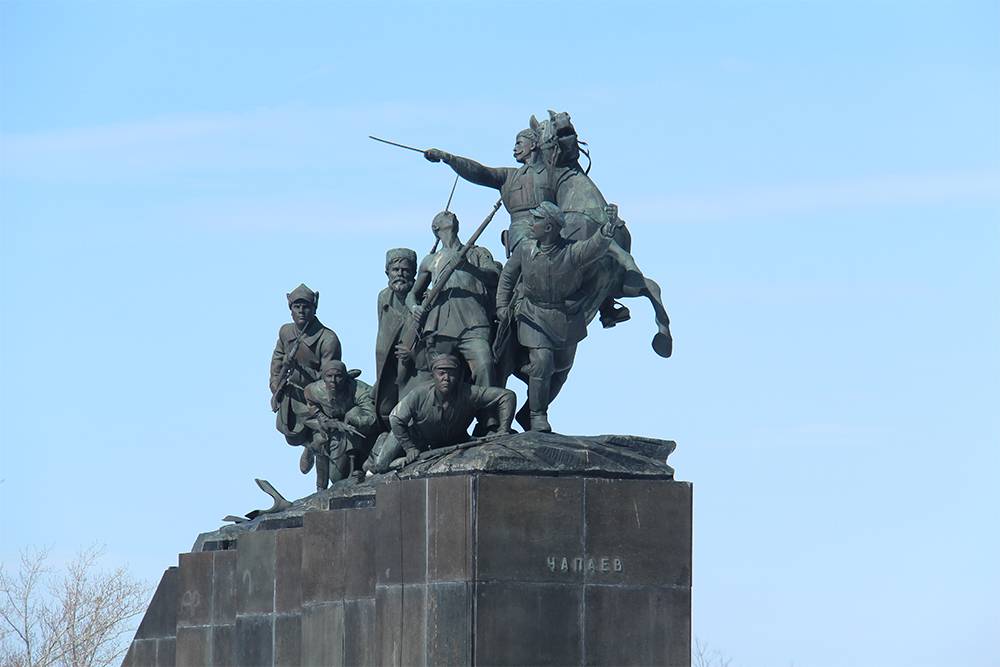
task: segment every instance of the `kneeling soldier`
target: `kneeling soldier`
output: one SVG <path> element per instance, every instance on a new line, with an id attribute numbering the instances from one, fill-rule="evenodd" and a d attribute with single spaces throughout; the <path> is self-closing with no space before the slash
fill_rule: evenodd
<path id="1" fill-rule="evenodd" d="M 391 430 L 376 449 L 366 465 L 379 474 L 388 470 L 392 461 L 405 454 L 407 465 L 415 460 L 422 451 L 459 444 L 469 440 L 468 429 L 474 418 L 481 417 L 485 420 L 494 413 L 498 424 L 497 433 L 510 433 L 516 400 L 513 392 L 503 388 L 466 384 L 462 380 L 460 359 L 451 354 L 440 354 L 431 361 L 432 382 L 413 389 L 392 411 L 389 418 Z"/>
<path id="2" fill-rule="evenodd" d="M 309 472 L 315 458 L 317 491 L 325 489 L 328 483 L 344 479 L 352 472 L 351 460 L 359 461 L 364 459 L 367 440 L 376 418 L 374 405 L 369 385 L 357 379 L 361 371 L 353 370 L 349 371 L 343 361 L 333 360 L 324 363 L 321 372 L 322 378 L 306 387 L 304 393 L 309 412 L 305 424 L 312 432 L 312 439 L 306 449 L 309 455 L 303 457 L 301 468 L 303 473 Z M 354 472 L 361 473 L 360 465 L 354 465 Z"/>

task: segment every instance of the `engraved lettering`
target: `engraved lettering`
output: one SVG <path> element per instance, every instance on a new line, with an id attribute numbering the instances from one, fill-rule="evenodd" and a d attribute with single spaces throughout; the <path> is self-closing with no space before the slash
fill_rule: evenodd
<path id="1" fill-rule="evenodd" d="M 589 556 L 585 554 L 580 556 L 566 556 L 550 555 L 546 556 L 546 566 L 550 572 L 570 572 L 581 573 L 586 572 L 597 573 L 624 572 L 624 562 L 620 557 L 600 556 Z"/>

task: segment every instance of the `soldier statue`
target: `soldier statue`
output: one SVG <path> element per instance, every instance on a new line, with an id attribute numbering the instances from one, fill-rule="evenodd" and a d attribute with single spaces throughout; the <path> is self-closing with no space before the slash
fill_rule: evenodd
<path id="1" fill-rule="evenodd" d="M 406 248 L 394 248 L 386 252 L 385 271 L 389 285 L 379 293 L 377 301 L 378 328 L 375 348 L 376 370 L 376 381 L 374 396 L 378 425 L 382 431 L 388 431 L 388 415 L 398 401 L 414 383 L 429 380 L 423 348 L 419 347 L 413 351 L 408 350 L 400 343 L 400 335 L 404 326 L 411 317 L 405 298 L 413 286 L 417 265 L 416 251 Z"/>
<path id="2" fill-rule="evenodd" d="M 504 237 L 504 244 L 508 258 L 520 241 L 526 238 L 531 222 L 530 210 L 536 207 L 544 201 L 555 201 L 556 197 L 539 150 L 539 139 L 535 130 L 529 128 L 521 131 L 516 135 L 512 157 L 523 166 L 518 168 L 504 167 L 488 167 L 468 158 L 458 156 L 436 149 L 430 149 L 424 152 L 426 159 L 433 162 L 445 162 L 462 178 L 476 184 L 499 190 L 503 203 L 511 218 L 510 225 Z"/>
<path id="3" fill-rule="evenodd" d="M 509 255 L 524 238 L 531 223 L 528 211 L 546 200 L 557 204 L 563 212 L 565 220 L 564 236 L 576 240 L 586 239 L 607 222 L 604 218 L 605 198 L 579 162 L 580 153 L 590 156 L 582 147 L 568 113 L 549 111 L 549 118 L 540 122 L 532 115 L 528 128 L 518 133 L 514 150 L 514 158 L 523 165 L 519 169 L 486 167 L 470 159 L 453 155 L 437 149 L 422 151 L 427 160 L 448 163 L 460 176 L 471 182 L 500 190 L 504 204 L 511 216 L 511 226 L 504 241 Z M 621 298 L 646 297 L 653 308 L 657 329 L 652 341 L 653 350 L 663 358 L 672 355 L 672 338 L 659 284 L 642 273 L 631 254 L 631 237 L 624 225 L 617 225 L 613 244 L 602 261 L 588 267 L 586 296 L 581 295 L 581 309 L 587 324 L 599 313 L 602 326 L 610 328 L 631 318 L 629 309 L 615 300 Z"/>
<path id="4" fill-rule="evenodd" d="M 308 413 L 304 392 L 306 386 L 318 380 L 323 363 L 341 359 L 341 344 L 335 332 L 322 324 L 315 315 L 320 294 L 301 284 L 286 295 L 293 322 L 285 324 L 280 328 L 270 367 L 270 389 L 272 393 L 271 408 L 277 414 L 276 427 L 284 436 L 289 445 L 304 445 L 310 441 L 312 436 L 305 423 Z M 304 451 L 299 465 L 304 468 L 309 455 Z"/>
<path id="5" fill-rule="evenodd" d="M 423 334 L 435 349 L 458 350 L 470 370 L 473 383 L 480 386 L 494 386 L 495 382 L 491 344 L 491 329 L 494 319 L 495 291 L 501 268 L 486 248 L 474 245 L 449 278 L 434 303 L 421 303 L 425 293 L 446 267 L 457 260 L 462 247 L 458 236 L 459 222 L 454 213 L 444 210 L 433 218 L 431 229 L 442 247 L 424 258 L 421 262 L 414 285 L 405 300 L 418 320 L 426 313 Z"/>
<path id="6" fill-rule="evenodd" d="M 311 441 L 305 449 L 302 472 L 307 474 L 315 459 L 317 491 L 325 489 L 328 483 L 347 478 L 353 470 L 361 480 L 364 474 L 360 465 L 368 455 L 366 444 L 376 419 L 371 386 L 357 379 L 361 371 L 348 369 L 341 360 L 325 361 L 321 373 L 321 379 L 306 386 L 304 393 L 309 413 L 305 423 L 312 433 Z"/>
<path id="7" fill-rule="evenodd" d="M 528 403 L 531 431 L 552 431 L 548 419 L 548 407 L 565 382 L 574 359 L 577 345 L 587 334 L 585 316 L 580 307 L 580 301 L 587 289 L 584 281 L 585 269 L 602 258 L 609 248 L 619 222 L 615 206 L 608 206 L 607 214 L 609 221 L 590 237 L 580 241 L 567 240 L 561 233 L 565 221 L 562 211 L 552 202 L 544 202 L 530 212 L 533 218 L 529 231 L 531 242 L 519 243 L 501 273 L 497 295 L 497 315 L 501 323 L 513 317 L 518 343 L 528 350 Z M 515 288 L 519 280 L 524 294 L 514 302 Z"/>
<path id="8" fill-rule="evenodd" d="M 476 416 L 482 422 L 487 414 L 493 414 L 497 424 L 496 433 L 510 433 L 516 400 L 514 393 L 504 388 L 470 385 L 462 380 L 461 363 L 457 356 L 449 353 L 435 355 L 431 363 L 432 381 L 414 388 L 393 410 L 390 416 L 391 432 L 381 439 L 366 466 L 374 472 L 385 472 L 396 458 L 404 456 L 407 464 L 415 460 L 422 451 L 459 444 L 469 440 L 468 428 Z"/>

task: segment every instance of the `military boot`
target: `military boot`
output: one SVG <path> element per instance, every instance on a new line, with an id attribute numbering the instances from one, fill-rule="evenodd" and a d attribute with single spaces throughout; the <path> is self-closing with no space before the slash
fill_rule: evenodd
<path id="1" fill-rule="evenodd" d="M 547 417 L 547 410 L 550 399 L 551 377 L 529 377 L 528 398 L 530 431 L 552 432 Z"/>
<path id="2" fill-rule="evenodd" d="M 316 487 L 317 491 L 323 491 L 328 487 L 330 480 L 330 459 L 326 456 L 321 455 L 316 457 Z"/>
<path id="3" fill-rule="evenodd" d="M 530 411 L 530 430 L 540 432 L 551 432 L 552 430 L 547 418 L 547 412 L 540 412 Z"/>

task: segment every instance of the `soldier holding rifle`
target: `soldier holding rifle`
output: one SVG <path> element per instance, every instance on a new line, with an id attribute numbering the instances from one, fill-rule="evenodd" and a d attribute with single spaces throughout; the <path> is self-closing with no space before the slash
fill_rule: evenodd
<path id="1" fill-rule="evenodd" d="M 286 295 L 293 322 L 285 324 L 280 328 L 270 367 L 270 389 L 272 393 L 271 408 L 277 413 L 276 424 L 277 430 L 283 434 L 289 445 L 303 445 L 311 440 L 311 434 L 305 424 L 308 413 L 303 388 L 319 379 L 323 363 L 341 359 L 341 344 L 335 332 L 322 324 L 315 316 L 320 294 L 301 284 Z M 307 469 L 311 466 L 310 455 L 306 449 L 302 456 L 299 467 Z"/>
<path id="2" fill-rule="evenodd" d="M 347 478 L 353 472 L 363 480 L 361 464 L 368 455 L 366 444 L 376 418 L 371 386 L 357 379 L 360 374 L 358 370 L 349 370 L 341 360 L 325 361 L 321 373 L 323 378 L 305 387 L 304 394 L 309 412 L 305 423 L 312 433 L 312 439 L 306 450 L 315 459 L 317 491 L 325 489 L 328 483 Z"/>
<path id="3" fill-rule="evenodd" d="M 474 245 L 475 238 L 463 246 L 458 236 L 459 222 L 454 213 L 445 210 L 434 217 L 431 228 L 441 247 L 423 259 L 417 274 L 415 284 L 405 299 L 416 320 L 424 322 L 418 329 L 423 336 L 430 339 L 433 348 L 458 350 L 470 369 L 473 383 L 480 386 L 491 386 L 495 384 L 490 339 L 494 313 L 495 291 L 501 268 L 486 248 Z"/>

